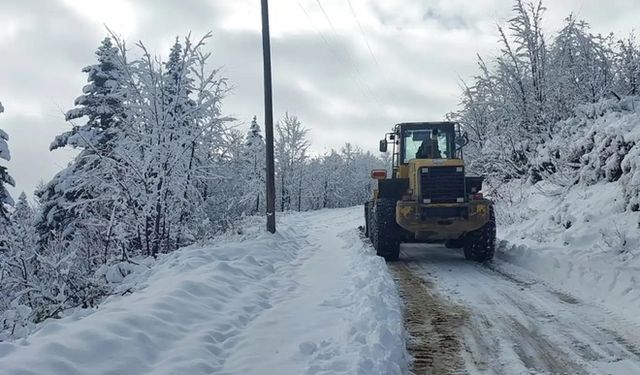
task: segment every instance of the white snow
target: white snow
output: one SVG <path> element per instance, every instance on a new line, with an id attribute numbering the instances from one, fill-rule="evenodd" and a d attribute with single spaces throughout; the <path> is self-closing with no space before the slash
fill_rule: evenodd
<path id="1" fill-rule="evenodd" d="M 501 189 L 503 197 L 497 207 L 498 223 L 498 236 L 501 241 L 496 258 L 509 263 L 501 266 L 517 266 L 513 273 L 522 274 L 523 269 L 554 286 L 589 302 L 602 304 L 606 308 L 635 322 L 640 324 L 640 233 L 638 229 L 640 222 L 640 212 L 625 211 L 624 193 L 619 183 L 602 182 L 589 186 L 578 184 L 564 193 L 544 182 L 532 186 L 515 181 Z"/>
<path id="2" fill-rule="evenodd" d="M 465 374 L 481 375 L 496 374 L 522 375 L 535 374 L 552 374 L 627 375 L 640 373 L 640 361 L 636 344 L 640 341 L 640 325 L 619 317 L 614 313 L 588 300 L 580 300 L 562 291 L 555 285 L 541 281 L 526 272 L 510 273 L 517 268 L 500 261 L 488 264 L 479 264 L 465 260 L 461 252 L 436 245 L 411 244 L 404 246 L 403 251 L 407 265 L 415 274 L 424 278 L 434 285 L 441 296 L 450 300 L 453 306 L 461 305 L 456 309 L 466 311 L 466 320 L 460 327 L 461 354 L 465 364 Z"/>
<path id="3" fill-rule="evenodd" d="M 206 246 L 191 246 L 162 257 L 147 270 L 134 272 L 121 279 L 130 269 L 105 270 L 114 281 L 121 281 L 122 296 L 111 297 L 95 311 L 84 310 L 61 319 L 47 321 L 33 334 L 20 342 L 0 342 L 0 367 L 2 374 L 230 374 L 401 374 L 407 371 L 400 302 L 395 285 L 384 264 L 360 239 L 356 227 L 361 224 L 362 208 L 353 208 L 287 215 L 280 218 L 278 234 L 264 234 L 262 220 L 246 226 L 242 233 L 228 236 Z"/>

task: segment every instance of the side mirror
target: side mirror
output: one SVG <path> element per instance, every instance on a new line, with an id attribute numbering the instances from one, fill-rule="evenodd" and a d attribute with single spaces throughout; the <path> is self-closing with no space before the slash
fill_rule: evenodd
<path id="1" fill-rule="evenodd" d="M 379 151 L 386 154 L 388 146 L 387 141 L 386 139 L 382 139 L 384 140 L 380 140 L 379 147 Z"/>
<path id="2" fill-rule="evenodd" d="M 461 136 L 456 138 L 455 142 L 459 149 L 467 145 L 469 142 L 468 134 L 465 131 Z"/>

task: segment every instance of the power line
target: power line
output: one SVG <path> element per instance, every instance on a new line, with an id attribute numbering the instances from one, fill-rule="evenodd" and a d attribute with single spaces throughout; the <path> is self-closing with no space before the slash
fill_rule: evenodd
<path id="1" fill-rule="evenodd" d="M 298 5 L 309 20 L 316 33 L 317 33 L 337 60 L 341 62 L 345 67 L 353 63 L 348 59 L 342 58 L 321 30 L 316 27 L 313 19 L 302 4 L 300 0 L 297 0 Z M 347 70 L 350 77 L 358 87 L 358 88 L 363 94 L 365 96 L 369 97 L 375 101 L 379 102 L 371 90 L 366 84 L 366 82 L 361 82 L 358 75 L 360 72 L 355 65 L 355 70 L 357 74 L 350 70 Z M 336 36 L 338 36 L 337 31 L 334 26 L 320 2 L 316 0 L 325 17 Z"/>
<path id="2" fill-rule="evenodd" d="M 375 64 L 380 68 L 380 66 L 378 60 L 375 55 L 364 32 L 363 28 L 355 11 L 350 0 L 347 0 L 348 5 L 352 14 L 355 19 L 359 29 L 360 33 L 364 40 L 368 50 L 370 54 L 374 60 Z"/>
<path id="3" fill-rule="evenodd" d="M 337 59 L 339 59 L 339 57 L 335 52 L 329 42 L 324 35 L 315 25 L 312 18 L 306 10 L 300 1 L 301 0 L 297 0 L 298 4 L 300 8 L 301 8 L 305 15 L 310 21 L 312 26 L 317 34 L 321 37 L 324 42 Z"/>
<path id="4" fill-rule="evenodd" d="M 325 19 L 329 25 L 333 32 L 336 38 L 339 39 L 340 35 L 332 22 L 330 17 L 326 11 L 320 0 L 315 0 L 322 13 Z M 346 60 L 348 64 L 352 65 L 353 68 L 357 77 L 363 76 L 362 71 L 358 68 L 356 60 L 352 58 L 352 57 L 348 50 L 344 52 L 346 52 Z M 363 83 L 365 88 L 373 99 L 378 105 L 383 106 L 377 95 L 369 86 L 363 78 Z"/>
<path id="5" fill-rule="evenodd" d="M 360 33 L 373 60 L 376 66 L 380 71 L 381 75 L 382 75 L 385 82 L 391 82 L 387 78 L 386 72 L 381 66 L 367 38 L 363 28 L 356 11 L 352 5 L 351 0 L 347 0 L 348 5 L 353 16 L 356 22 L 359 29 Z M 390 90 L 389 92 L 393 98 L 394 102 L 396 102 L 395 95 Z"/>
<path id="6" fill-rule="evenodd" d="M 321 10 L 325 18 L 328 22 L 333 31 L 336 35 L 338 34 L 333 24 L 330 19 L 330 18 L 322 5 L 320 0 L 316 0 L 316 2 Z"/>

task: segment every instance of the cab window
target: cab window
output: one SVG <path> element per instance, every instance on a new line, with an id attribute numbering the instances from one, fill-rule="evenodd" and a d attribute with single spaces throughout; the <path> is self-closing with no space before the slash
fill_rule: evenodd
<path id="1" fill-rule="evenodd" d="M 451 150 L 452 138 L 450 133 L 436 130 L 435 135 L 432 129 L 419 129 L 415 130 L 405 130 L 403 134 L 403 163 L 407 163 L 409 160 L 419 158 L 448 159 L 452 158 L 453 150 Z"/>

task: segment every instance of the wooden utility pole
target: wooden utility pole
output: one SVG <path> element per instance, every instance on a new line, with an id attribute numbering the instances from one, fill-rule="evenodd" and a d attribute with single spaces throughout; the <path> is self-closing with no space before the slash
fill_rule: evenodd
<path id="1" fill-rule="evenodd" d="M 271 67 L 270 44 L 268 9 L 268 0 L 261 0 L 262 14 L 262 32 L 263 54 L 264 84 L 265 120 L 266 161 L 266 198 L 267 230 L 272 233 L 276 233 L 275 208 L 275 192 L 274 161 L 273 111 L 272 98 L 272 88 Z"/>

